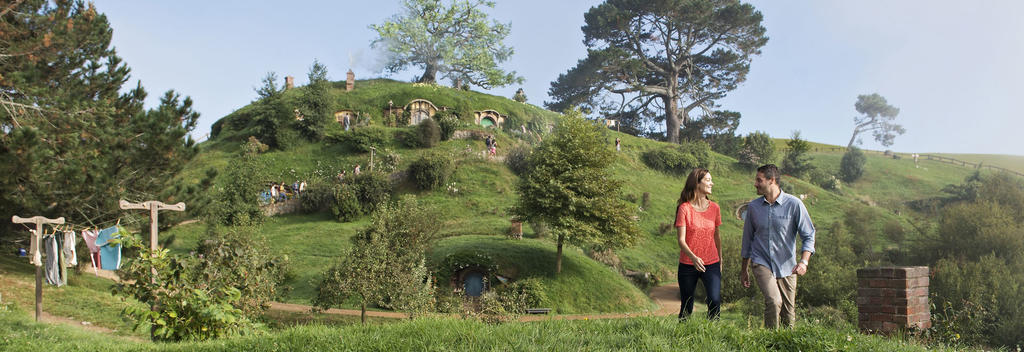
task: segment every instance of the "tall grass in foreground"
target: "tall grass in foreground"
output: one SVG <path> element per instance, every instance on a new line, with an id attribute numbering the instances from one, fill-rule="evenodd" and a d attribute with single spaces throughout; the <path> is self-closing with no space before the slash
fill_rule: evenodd
<path id="1" fill-rule="evenodd" d="M 263 335 L 194 343 L 152 343 L 131 341 L 87 332 L 70 327 L 32 323 L 28 313 L 0 305 L 0 330 L 5 332 L 0 339 L 0 350 L 7 351 L 123 351 L 334 351 L 357 350 L 390 351 L 457 350 L 462 351 L 495 350 L 527 351 L 536 350 L 574 351 L 579 350 L 712 351 L 920 351 L 931 349 L 948 349 L 942 346 L 925 346 L 894 339 L 860 335 L 853 331 L 827 328 L 808 323 L 798 323 L 797 328 L 780 330 L 748 329 L 743 322 L 725 320 L 712 323 L 698 317 L 679 324 L 673 317 L 647 317 L 626 319 L 577 321 L 554 320 L 530 323 L 514 323 L 491 325 L 476 321 L 445 318 L 425 318 L 393 324 L 361 326 L 331 327 L 320 325 L 303 326 Z"/>

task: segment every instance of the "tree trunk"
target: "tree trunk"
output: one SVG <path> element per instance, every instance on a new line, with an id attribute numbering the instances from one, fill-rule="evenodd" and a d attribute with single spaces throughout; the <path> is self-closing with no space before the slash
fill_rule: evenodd
<path id="1" fill-rule="evenodd" d="M 361 304 L 361 323 L 365 325 L 366 321 L 366 303 L 364 299 Z"/>
<path id="2" fill-rule="evenodd" d="M 859 130 L 855 129 L 848 144 L 847 148 L 848 150 L 852 148 L 858 134 L 859 134 Z"/>
<path id="3" fill-rule="evenodd" d="M 556 266 L 556 273 L 560 273 L 562 266 L 562 255 L 563 249 L 564 235 L 560 234 L 558 237 L 557 243 Z"/>
<path id="4" fill-rule="evenodd" d="M 427 63 L 425 71 L 421 77 L 419 78 L 418 83 L 436 83 L 436 78 L 437 68 L 436 64 L 432 63 Z"/>
<path id="5" fill-rule="evenodd" d="M 676 99 L 670 96 L 664 96 L 663 100 L 665 108 L 666 139 L 670 143 L 677 144 L 681 143 L 679 138 L 680 130 L 679 108 Z"/>

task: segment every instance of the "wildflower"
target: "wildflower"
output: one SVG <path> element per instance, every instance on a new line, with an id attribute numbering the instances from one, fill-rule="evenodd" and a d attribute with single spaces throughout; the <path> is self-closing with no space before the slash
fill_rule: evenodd
<path id="1" fill-rule="evenodd" d="M 846 340 L 849 341 L 847 342 L 852 341 L 852 336 L 848 335 L 847 334 Z"/>

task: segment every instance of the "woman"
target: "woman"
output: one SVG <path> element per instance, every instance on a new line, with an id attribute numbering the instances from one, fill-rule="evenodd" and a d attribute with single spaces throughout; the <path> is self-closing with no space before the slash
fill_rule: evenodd
<path id="1" fill-rule="evenodd" d="M 698 279 L 703 282 L 707 294 L 708 318 L 712 320 L 719 318 L 721 302 L 721 243 L 718 228 L 721 224 L 720 207 L 708 197 L 712 192 L 713 183 L 711 174 L 707 169 L 697 168 L 690 173 L 679 198 L 675 225 L 678 230 L 678 243 L 681 249 L 678 270 L 678 283 L 680 288 L 681 302 L 680 318 L 687 318 L 693 311 L 693 296 Z"/>

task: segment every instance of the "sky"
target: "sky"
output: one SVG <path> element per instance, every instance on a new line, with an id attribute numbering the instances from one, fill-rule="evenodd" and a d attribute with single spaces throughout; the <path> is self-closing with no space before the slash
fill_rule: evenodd
<path id="1" fill-rule="evenodd" d="M 882 146 L 869 135 L 863 137 L 863 148 L 915 152 L 979 153 L 1024 155 L 1024 122 L 1014 101 L 1022 102 L 1020 84 L 1024 79 L 1024 2 L 983 0 L 972 2 L 942 0 L 926 1 L 749 1 L 763 15 L 769 41 L 753 59 L 747 80 L 720 102 L 721 108 L 743 113 L 738 132 L 764 131 L 777 138 L 788 138 L 797 130 L 805 140 L 846 146 L 853 131 L 857 95 L 878 93 L 901 110 L 896 120 L 908 130 L 889 147 Z M 156 107 L 163 92 L 172 89 L 194 99 L 194 109 L 202 114 L 193 136 L 203 139 L 213 122 L 256 99 L 254 89 L 267 72 L 294 76 L 298 85 L 306 84 L 306 74 L 315 58 L 327 66 L 331 80 L 342 80 L 350 68 L 358 79 L 385 77 L 409 81 L 423 72 L 415 68 L 392 74 L 383 72 L 383 55 L 369 46 L 377 34 L 369 28 L 400 12 L 399 0 L 361 1 L 191 1 L 94 0 L 98 11 L 105 13 L 113 29 L 112 45 L 133 71 L 129 89 L 139 80 L 149 93 L 146 107 Z M 525 84 L 492 89 L 486 93 L 509 97 L 521 86 L 532 104 L 543 106 L 550 83 L 586 55 L 581 28 L 585 11 L 602 2 L 594 0 L 498 0 L 494 9 L 485 9 L 494 20 L 512 25 L 506 42 L 516 53 L 501 66 L 526 78 Z"/>

